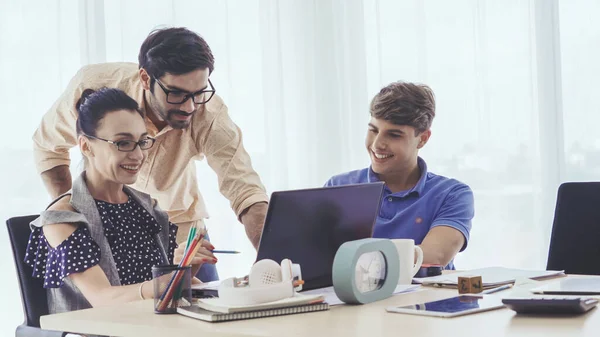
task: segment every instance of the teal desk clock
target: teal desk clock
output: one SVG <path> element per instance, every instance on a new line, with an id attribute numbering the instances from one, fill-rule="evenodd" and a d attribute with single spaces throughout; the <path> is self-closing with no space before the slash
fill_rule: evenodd
<path id="1" fill-rule="evenodd" d="M 384 299 L 390 297 L 396 288 L 399 277 L 399 256 L 395 246 L 389 239 L 383 239 L 367 238 L 359 240 L 346 242 L 340 246 L 334 258 L 332 273 L 332 278 L 334 290 L 339 299 L 346 303 L 353 304 L 364 304 Z"/>

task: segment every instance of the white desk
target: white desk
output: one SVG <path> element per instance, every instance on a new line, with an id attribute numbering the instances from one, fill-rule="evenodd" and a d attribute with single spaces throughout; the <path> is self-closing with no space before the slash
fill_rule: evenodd
<path id="1" fill-rule="evenodd" d="M 519 317 L 509 309 L 502 309 L 454 318 L 441 318 L 389 313 L 385 312 L 385 307 L 437 300 L 457 295 L 457 290 L 424 288 L 418 292 L 396 295 L 386 300 L 366 305 L 351 306 L 347 305 L 331 307 L 330 311 L 218 323 L 210 323 L 177 315 L 158 315 L 153 313 L 153 304 L 151 300 L 133 302 L 122 305 L 90 309 L 41 317 L 41 327 L 45 329 L 82 333 L 118 336 L 208 336 L 212 337 L 229 336 L 342 336 L 346 337 L 405 336 L 458 336 L 462 337 L 479 336 L 491 337 L 502 336 L 546 337 L 559 336 L 581 336 L 596 337 L 600 336 L 600 308 L 596 308 L 584 315 L 566 318 Z M 506 296 L 511 291 L 503 291 L 494 296 Z"/>

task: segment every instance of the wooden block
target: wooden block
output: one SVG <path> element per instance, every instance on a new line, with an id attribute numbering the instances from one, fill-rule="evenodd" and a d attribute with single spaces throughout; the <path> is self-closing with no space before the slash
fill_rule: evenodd
<path id="1" fill-rule="evenodd" d="M 481 293 L 483 289 L 482 284 L 482 280 L 481 276 L 472 276 L 468 277 L 458 277 L 458 290 L 460 294 L 469 293 Z"/>
<path id="2" fill-rule="evenodd" d="M 470 293 L 471 291 L 471 285 L 469 277 L 458 277 L 458 290 L 459 294 Z"/>

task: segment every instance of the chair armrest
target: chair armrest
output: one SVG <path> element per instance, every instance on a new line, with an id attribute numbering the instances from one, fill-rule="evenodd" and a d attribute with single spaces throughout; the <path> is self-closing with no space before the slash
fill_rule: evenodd
<path id="1" fill-rule="evenodd" d="M 63 337 L 67 334 L 65 332 L 50 330 L 44 330 L 37 327 L 33 327 L 25 325 L 19 325 L 16 330 L 15 336 L 18 337 Z"/>

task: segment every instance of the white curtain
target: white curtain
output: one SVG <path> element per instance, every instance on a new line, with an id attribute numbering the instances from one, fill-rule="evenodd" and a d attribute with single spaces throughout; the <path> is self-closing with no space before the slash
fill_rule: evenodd
<path id="1" fill-rule="evenodd" d="M 244 143 L 268 191 L 320 186 L 333 174 L 368 166 L 369 160 L 364 147 L 369 99 L 383 86 L 398 79 L 429 84 L 437 95 L 437 111 L 431 140 L 421 154 L 432 172 L 456 178 L 470 185 L 475 193 L 476 212 L 469 248 L 455 260 L 459 269 L 493 265 L 544 269 L 557 186 L 566 180 L 598 180 L 600 140 L 595 128 L 600 118 L 595 111 L 599 68 L 600 6 L 596 1 L 520 0 L 428 0 L 201 0 L 151 0 L 29 1 L 7 0 L 0 2 L 0 98 L 5 124 L 0 136 L 2 163 L 0 167 L 0 219 L 39 212 L 49 199 L 33 166 L 30 138 L 41 117 L 80 66 L 94 62 L 136 61 L 140 44 L 152 29 L 167 26 L 186 26 L 206 38 L 216 58 L 216 69 L 212 77 L 218 93 L 226 100 L 231 115 L 244 132 Z M 243 250 L 242 256 L 220 256 L 218 269 L 222 277 L 244 274 L 254 259 L 254 252 L 225 200 L 218 192 L 216 176 L 204 162 L 198 164 L 198 175 L 211 215 L 208 225 L 214 245 L 219 248 Z M 1 282 L 5 301 L 17 308 L 19 300 L 5 231 L 1 231 L 4 250 L 0 262 L 7 275 Z M 2 326 L 7 335 L 20 322 L 21 314 L 15 310 Z M 78 170 L 80 154 L 73 150 L 73 171 Z"/>
<path id="2" fill-rule="evenodd" d="M 33 162 L 31 137 L 43 114 L 60 94 L 70 78 L 84 62 L 82 53 L 80 32 L 84 29 L 79 7 L 76 2 L 64 1 L 3 1 L 0 4 L 0 107 L 3 119 L 0 137 L 0 218 L 3 223 L 10 217 L 40 213 L 49 199 L 41 181 L 36 172 Z M 5 306 L 0 317 L 0 335 L 7 336 L 14 335 L 15 327 L 23 321 L 18 283 L 6 229 L 4 225 L 0 232 L 1 248 L 0 267 L 3 272 L 0 281 L 0 288 Z"/>

